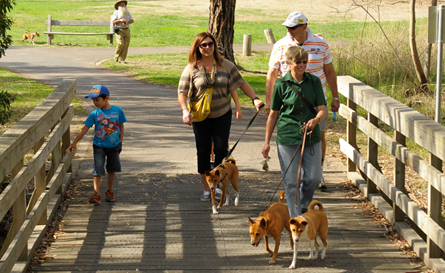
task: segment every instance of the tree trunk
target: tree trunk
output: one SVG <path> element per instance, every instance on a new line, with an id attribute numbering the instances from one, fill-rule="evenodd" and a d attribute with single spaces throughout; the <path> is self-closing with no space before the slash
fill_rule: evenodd
<path id="1" fill-rule="evenodd" d="M 210 0 L 210 7 L 209 22 L 208 31 L 215 37 L 217 44 L 223 48 L 224 52 L 224 57 L 234 63 L 233 44 L 234 31 L 235 11 L 236 0 Z"/>
<path id="2" fill-rule="evenodd" d="M 411 16 L 410 21 L 410 29 L 409 36 L 411 51 L 413 62 L 417 77 L 420 83 L 420 87 L 422 90 L 426 90 L 427 86 L 426 87 L 427 80 L 421 65 L 417 49 L 415 33 L 415 0 L 411 0 L 410 7 Z"/>

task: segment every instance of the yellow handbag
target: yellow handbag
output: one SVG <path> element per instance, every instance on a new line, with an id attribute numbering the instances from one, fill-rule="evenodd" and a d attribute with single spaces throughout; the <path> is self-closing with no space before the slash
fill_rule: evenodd
<path id="1" fill-rule="evenodd" d="M 194 122 L 199 122 L 205 120 L 210 113 L 212 96 L 213 92 L 213 86 L 208 88 L 207 88 L 206 92 L 205 92 L 200 100 L 196 102 L 191 102 L 193 101 L 189 100 L 188 109 L 191 114 L 193 123 Z"/>
<path id="2" fill-rule="evenodd" d="M 213 84 L 212 86 L 207 88 L 206 92 L 205 92 L 200 100 L 196 102 L 191 102 L 193 101 L 189 100 L 188 109 L 191 114 L 192 118 L 192 122 L 200 122 L 206 119 L 207 117 L 210 113 L 211 109 L 211 105 L 213 90 Z M 213 77 L 213 73 L 211 73 L 210 77 L 210 81 L 211 81 Z M 215 68 L 211 70 L 213 71 L 212 72 L 216 73 L 216 68 Z"/>

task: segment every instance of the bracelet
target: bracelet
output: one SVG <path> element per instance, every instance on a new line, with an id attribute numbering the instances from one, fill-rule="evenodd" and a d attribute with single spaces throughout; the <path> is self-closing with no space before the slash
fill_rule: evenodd
<path id="1" fill-rule="evenodd" d="M 187 106 L 183 106 L 181 109 L 182 113 L 186 108 L 187 110 Z"/>
<path id="2" fill-rule="evenodd" d="M 333 97 L 333 99 L 331 100 L 338 101 L 339 99 L 339 97 Z"/>
<path id="3" fill-rule="evenodd" d="M 253 99 L 252 97 L 252 103 L 254 106 L 254 100 L 259 99 L 256 95 Z"/>

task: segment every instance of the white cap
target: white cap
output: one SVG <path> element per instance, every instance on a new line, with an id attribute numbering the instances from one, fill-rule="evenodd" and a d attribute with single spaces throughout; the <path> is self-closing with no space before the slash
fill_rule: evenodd
<path id="1" fill-rule="evenodd" d="M 306 16 L 302 13 L 298 11 L 294 11 L 296 12 L 291 12 L 288 16 L 286 20 L 282 25 L 289 27 L 294 27 L 299 24 L 307 24 L 307 20 Z"/>

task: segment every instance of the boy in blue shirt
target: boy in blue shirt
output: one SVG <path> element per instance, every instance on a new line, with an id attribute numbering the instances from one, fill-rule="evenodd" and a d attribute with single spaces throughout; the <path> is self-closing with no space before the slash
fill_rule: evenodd
<path id="1" fill-rule="evenodd" d="M 122 149 L 122 145 L 124 134 L 124 124 L 127 120 L 121 108 L 117 106 L 113 106 L 108 102 L 110 94 L 108 88 L 102 85 L 94 85 L 90 93 L 84 98 L 92 98 L 93 102 L 97 109 L 93 110 L 84 123 L 85 125 L 80 131 L 73 142 L 66 151 L 73 152 L 77 144 L 93 125 L 95 126 L 95 133 L 93 142 L 94 154 L 93 178 L 94 186 L 94 194 L 89 198 L 88 203 L 101 203 L 99 193 L 101 182 L 101 177 L 105 175 L 105 159 L 108 176 L 108 187 L 105 193 L 107 202 L 115 202 L 115 196 L 112 189 L 116 172 L 121 172 L 121 168 L 119 156 Z"/>

